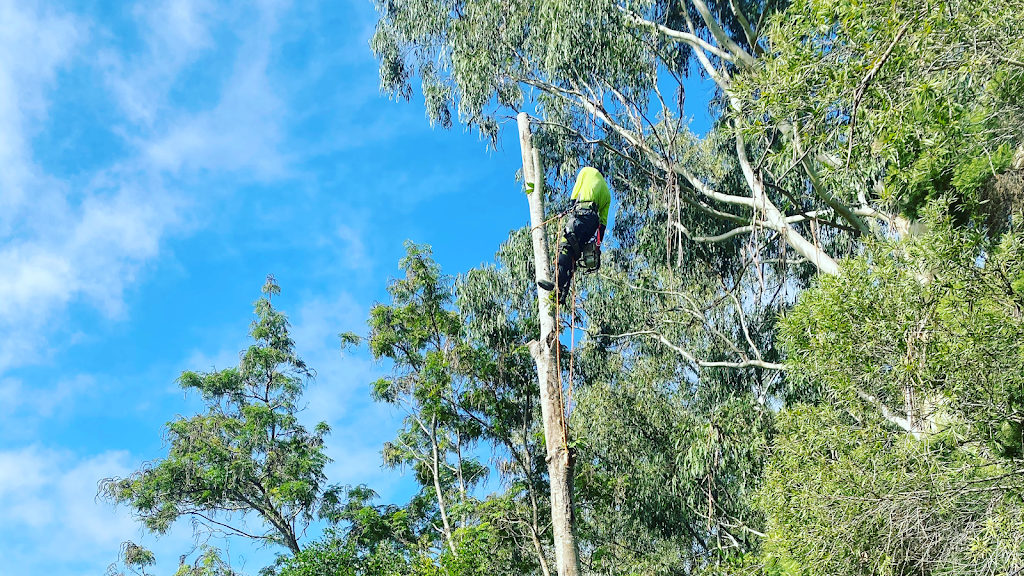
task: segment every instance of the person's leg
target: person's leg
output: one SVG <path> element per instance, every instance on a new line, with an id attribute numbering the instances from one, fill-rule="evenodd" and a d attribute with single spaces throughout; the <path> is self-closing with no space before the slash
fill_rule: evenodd
<path id="1" fill-rule="evenodd" d="M 595 234 L 599 221 L 599 217 L 595 211 L 590 210 L 574 213 L 571 220 L 566 227 L 565 235 L 559 245 L 557 279 L 559 298 L 563 303 L 566 299 L 582 245 L 590 240 Z"/>
<path id="2" fill-rule="evenodd" d="M 560 243 L 558 248 L 557 275 L 556 280 L 559 300 L 564 303 L 575 269 L 575 265 L 578 255 L 572 247 L 569 242 L 564 239 Z"/>

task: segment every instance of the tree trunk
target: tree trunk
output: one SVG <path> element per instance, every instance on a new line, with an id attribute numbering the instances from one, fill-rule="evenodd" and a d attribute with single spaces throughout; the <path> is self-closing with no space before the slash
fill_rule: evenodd
<path id="1" fill-rule="evenodd" d="M 432 466 L 433 480 L 440 513 L 442 519 L 444 534 L 446 540 L 453 555 L 457 557 L 458 555 L 456 547 L 454 543 L 452 531 L 447 512 L 439 477 L 440 473 L 440 461 L 438 445 L 436 434 L 437 427 L 436 422 L 436 417 L 431 422 L 430 439 L 432 447 Z"/>
<path id="2" fill-rule="evenodd" d="M 547 453 L 556 567 L 558 576 L 579 576 L 580 570 L 576 540 L 572 492 L 574 460 L 568 445 L 568 430 L 560 394 L 558 372 L 554 351 L 558 343 L 556 320 L 552 315 L 549 292 L 538 286 L 538 306 L 541 332 L 539 341 L 530 342 L 529 347 L 537 368 Z M 520 113 L 517 118 L 523 161 L 523 178 L 526 185 L 533 184 L 533 192 L 528 194 L 536 275 L 537 280 L 549 280 L 548 242 L 544 224 L 545 216 L 544 206 L 543 173 L 537 152 L 533 148 L 528 114 Z"/>

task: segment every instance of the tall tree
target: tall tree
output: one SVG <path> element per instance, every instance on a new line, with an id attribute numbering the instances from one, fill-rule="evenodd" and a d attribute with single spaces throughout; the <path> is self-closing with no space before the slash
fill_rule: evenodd
<path id="1" fill-rule="evenodd" d="M 549 476 L 551 511 L 557 572 L 562 576 L 575 576 L 580 573 L 578 545 L 576 541 L 573 496 L 575 456 L 570 444 L 568 417 L 563 400 L 561 370 L 556 358 L 556 351 L 560 344 L 556 321 L 548 291 L 539 286 L 541 281 L 550 281 L 549 249 L 546 226 L 547 216 L 544 205 L 544 174 L 538 152 L 533 148 L 529 117 L 521 112 L 517 118 L 523 163 L 523 176 L 528 196 L 534 263 L 534 277 L 538 285 L 538 297 L 537 301 L 540 330 L 539 339 L 530 342 L 530 351 L 536 365 L 546 445 Z"/>
<path id="2" fill-rule="evenodd" d="M 1019 223 L 1004 234 L 989 238 L 980 230 L 964 231 L 932 206 L 928 232 L 908 240 L 880 242 L 846 263 L 843 278 L 825 280 L 805 294 L 785 320 L 783 334 L 794 376 L 820 388 L 823 402 L 798 405 L 781 414 L 779 441 L 759 498 L 771 518 L 767 557 L 837 574 L 885 573 L 922 575 L 940 573 L 1003 574 L 1018 570 L 1024 561 L 1020 546 L 1024 488 L 1024 424 L 1024 313 L 1024 238 Z"/>
<path id="3" fill-rule="evenodd" d="M 412 467 L 422 490 L 409 507 L 428 514 L 424 542 L 440 542 L 440 549 L 423 548 L 417 552 L 422 559 L 449 569 L 485 569 L 520 573 L 537 569 L 548 575 L 548 553 L 544 544 L 546 500 L 537 492 L 546 466 L 538 453 L 534 418 L 536 385 L 530 377 L 526 338 L 536 323 L 536 314 L 521 314 L 521 294 L 527 289 L 504 267 L 482 268 L 457 279 L 444 275 L 426 246 L 407 243 L 407 253 L 399 265 L 405 274 L 389 284 L 391 303 L 375 305 L 370 313 L 368 344 L 375 357 L 391 359 L 393 372 L 372 385 L 375 399 L 403 408 L 408 416 L 396 439 L 384 445 L 385 465 Z M 482 500 L 472 494 L 489 472 L 478 459 L 487 452 L 498 469 L 501 491 Z M 512 259 L 510 252 L 522 252 L 521 233 L 504 246 L 498 260 Z"/>
<path id="4" fill-rule="evenodd" d="M 337 489 L 327 484 L 324 468 L 330 460 L 325 454 L 324 438 L 329 432 L 328 424 L 321 422 L 311 431 L 298 421 L 298 402 L 313 373 L 296 354 L 286 315 L 274 308 L 271 299 L 281 291 L 273 276 L 268 276 L 260 297 L 254 304 L 255 317 L 248 332 L 254 343 L 240 355 L 239 366 L 210 372 L 184 371 L 177 381 L 186 392 L 199 392 L 207 411 L 190 417 L 180 417 L 167 423 L 166 441 L 169 447 L 167 456 L 146 465 L 125 478 L 108 478 L 100 482 L 100 495 L 114 505 L 126 505 L 145 529 L 162 535 L 180 518 L 190 518 L 196 531 L 249 538 L 262 543 L 285 547 L 290 553 L 299 553 L 302 531 L 315 519 L 322 504 L 337 498 Z M 244 520 L 254 516 L 258 522 L 251 526 Z"/>
<path id="5" fill-rule="evenodd" d="M 405 409 L 407 414 L 404 427 L 395 440 L 386 444 L 383 451 L 385 464 L 393 467 L 410 464 L 416 472 L 418 480 L 432 491 L 441 523 L 441 534 L 451 553 L 458 556 L 454 530 L 467 523 L 452 516 L 453 504 L 465 509 L 471 488 L 483 480 L 486 470 L 469 453 L 482 434 L 478 423 L 466 417 L 459 409 L 465 377 L 458 364 L 467 361 L 470 351 L 464 342 L 461 317 L 450 308 L 454 295 L 450 279 L 442 274 L 439 266 L 431 259 L 429 247 L 406 243 L 407 253 L 399 265 L 406 275 L 387 286 L 393 303 L 375 305 L 370 312 L 368 344 L 374 357 L 391 359 L 394 373 L 373 383 L 373 395 L 376 399 Z"/>
<path id="6" fill-rule="evenodd" d="M 609 178 L 621 202 L 614 232 L 630 250 L 649 224 L 658 224 L 676 271 L 695 256 L 713 261 L 742 241 L 752 259 L 727 259 L 720 276 L 737 279 L 744 268 L 754 278 L 777 277 L 774 306 L 786 305 L 811 271 L 836 274 L 840 258 L 855 251 L 862 237 L 906 232 L 925 199 L 949 192 L 960 195 L 967 209 L 983 201 L 984 166 L 996 174 L 1010 165 L 1022 142 L 1020 91 L 1022 53 L 1019 14 L 1010 2 L 867 3 L 853 6 L 841 1 L 760 2 L 652 1 L 479 0 L 471 2 L 401 0 L 377 4 L 381 17 L 371 44 L 381 62 L 382 90 L 408 99 L 418 75 L 429 119 L 446 127 L 456 118 L 493 139 L 505 114 L 524 111 L 534 114 L 535 140 L 548 169 L 548 191 L 568 182 L 583 163 L 597 165 Z M 698 72 L 716 84 L 715 129 L 703 139 L 690 134 L 683 111 L 683 78 Z M 735 353 L 725 363 L 747 367 L 763 361 L 748 337 L 721 343 Z M 687 338 L 673 339 L 662 331 L 630 330 L 632 340 L 656 338 L 701 362 L 710 360 L 692 354 Z M 708 303 L 746 297 L 729 287 L 701 302 L 676 298 L 676 307 L 703 314 Z"/>

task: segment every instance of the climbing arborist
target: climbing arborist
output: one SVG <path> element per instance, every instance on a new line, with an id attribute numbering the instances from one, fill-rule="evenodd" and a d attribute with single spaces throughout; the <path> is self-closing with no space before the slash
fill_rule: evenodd
<path id="1" fill-rule="evenodd" d="M 608 186 L 603 176 L 597 169 L 588 166 L 581 169 L 578 175 L 572 192 L 563 235 L 559 245 L 556 277 L 559 303 L 564 305 L 578 259 L 585 254 L 590 268 L 595 269 L 599 266 L 600 246 L 605 234 L 611 198 Z M 555 289 L 555 284 L 547 280 L 540 280 L 537 285 L 548 291 Z"/>

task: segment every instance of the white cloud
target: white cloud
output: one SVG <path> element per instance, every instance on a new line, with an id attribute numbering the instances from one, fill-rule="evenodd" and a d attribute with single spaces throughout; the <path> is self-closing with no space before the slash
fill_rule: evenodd
<path id="1" fill-rule="evenodd" d="M 211 2 L 200 0 L 158 1 L 136 3 L 133 12 L 145 42 L 146 50 L 135 56 L 127 59 L 120 53 L 110 49 L 100 49 L 99 58 L 101 66 L 106 69 L 105 80 L 130 121 L 145 126 L 153 126 L 169 108 L 168 93 L 182 70 L 201 56 L 204 52 L 216 48 L 209 28 L 218 20 L 219 13 Z"/>
<path id="2" fill-rule="evenodd" d="M 37 2 L 21 0 L 0 0 L 0 236 L 15 228 L 14 222 L 18 212 L 27 202 L 37 201 L 28 190 L 36 176 L 28 162 L 27 142 L 46 115 L 46 103 L 45 92 L 52 86 L 58 69 L 68 61 L 74 49 L 88 33 L 85 24 L 71 15 L 44 8 Z"/>
<path id="3" fill-rule="evenodd" d="M 98 548 L 114 554 L 106 562 L 115 559 L 118 544 L 137 535 L 137 527 L 124 513 L 118 514 L 104 504 L 96 501 L 97 480 L 104 477 L 130 474 L 128 453 L 122 452 L 108 452 L 80 460 L 66 453 L 31 446 L 15 450 L 0 451 L 0 538 L 5 541 L 4 551 L 0 551 L 0 558 L 5 566 L 23 569 L 33 556 L 51 561 L 92 558 Z M 31 543 L 30 551 L 20 548 L 25 543 Z"/>
<path id="4" fill-rule="evenodd" d="M 246 56 L 236 61 L 232 75 L 225 83 L 222 96 L 215 109 L 179 119 L 165 135 L 146 144 L 145 153 L 154 167 L 175 172 L 182 169 L 205 170 L 248 171 L 249 175 L 265 179 L 284 175 L 285 157 L 276 150 L 284 138 L 281 124 L 287 113 L 285 105 L 274 93 L 267 75 L 267 69 L 271 52 L 271 40 L 276 28 L 276 15 L 274 9 L 261 14 L 259 22 L 246 33 L 238 53 Z"/>
<path id="5" fill-rule="evenodd" d="M 168 535 L 160 538 L 144 533 L 125 508 L 116 509 L 97 498 L 98 481 L 103 478 L 128 476 L 140 464 L 125 451 L 110 451 L 80 459 L 71 453 L 34 446 L 0 452 L 0 563 L 6 576 L 27 576 L 37 574 L 101 574 L 108 565 L 117 560 L 121 542 L 133 541 L 154 551 L 158 562 L 156 573 L 172 574 L 177 564 L 178 555 L 194 550 L 193 534 L 187 520 L 179 520 Z M 249 556 L 265 556 L 239 540 L 240 548 Z"/>
<path id="6" fill-rule="evenodd" d="M 162 237 L 179 218 L 175 201 L 158 189 L 145 191 L 140 185 L 122 180 L 117 190 L 110 194 L 90 193 L 78 206 L 71 208 L 66 205 L 49 219 L 26 214 L 20 224 L 19 233 L 6 238 L 0 250 L 0 311 L 0 369 L 37 360 L 62 313 L 71 302 L 81 300 L 95 306 L 110 317 L 123 317 L 122 295 L 126 285 L 132 283 L 141 265 L 158 254 Z M 46 195 L 51 190 L 37 189 L 37 194 Z"/>
<path id="7" fill-rule="evenodd" d="M 83 303 L 114 319 L 126 317 L 123 293 L 138 282 L 140 270 L 159 256 L 166 238 L 189 227 L 189 211 L 208 199 L 183 193 L 182 183 L 196 184 L 198 178 L 233 174 L 243 182 L 279 178 L 287 174 L 287 157 L 279 153 L 287 109 L 272 89 L 267 70 L 282 2 L 260 2 L 254 19 L 250 15 L 252 4 L 222 5 L 203 0 L 142 1 L 133 8 L 145 49 L 131 58 L 101 44 L 104 34 L 89 35 L 92 25 L 83 18 L 32 2 L 0 1 L 0 271 L 0 374 L 9 367 L 40 362 L 54 346 L 53 336 L 67 332 L 67 308 Z M 97 61 L 127 124 L 118 129 L 129 145 L 126 154 L 105 169 L 84 176 L 85 186 L 48 175 L 33 157 L 32 140 L 40 131 L 61 129 L 46 124 L 50 93 L 58 89 L 58 74 L 64 67 Z M 189 68 L 211 52 L 234 61 L 213 106 L 189 112 L 169 97 Z M 228 52 L 214 42 L 214 28 L 229 23 L 241 42 L 237 52 Z"/>
<path id="8" fill-rule="evenodd" d="M 257 2 L 255 22 L 248 22 L 253 3 L 216 4 L 201 0 L 169 0 L 137 4 L 134 11 L 147 41 L 144 53 L 128 58 L 107 49 L 101 56 L 107 83 L 116 95 L 124 113 L 138 125 L 128 138 L 141 152 L 142 160 L 152 169 L 173 172 L 210 170 L 245 171 L 248 177 L 266 179 L 282 176 L 285 171 L 285 157 L 277 151 L 283 139 L 282 123 L 288 111 L 284 103 L 275 93 L 267 74 L 280 12 L 286 4 L 279 1 Z M 224 50 L 213 41 L 213 30 L 227 24 L 240 42 L 230 75 L 222 79 L 221 93 L 215 106 L 198 112 L 185 110 L 172 101 L 170 94 L 182 81 L 182 73 L 204 57 L 216 57 Z"/>

